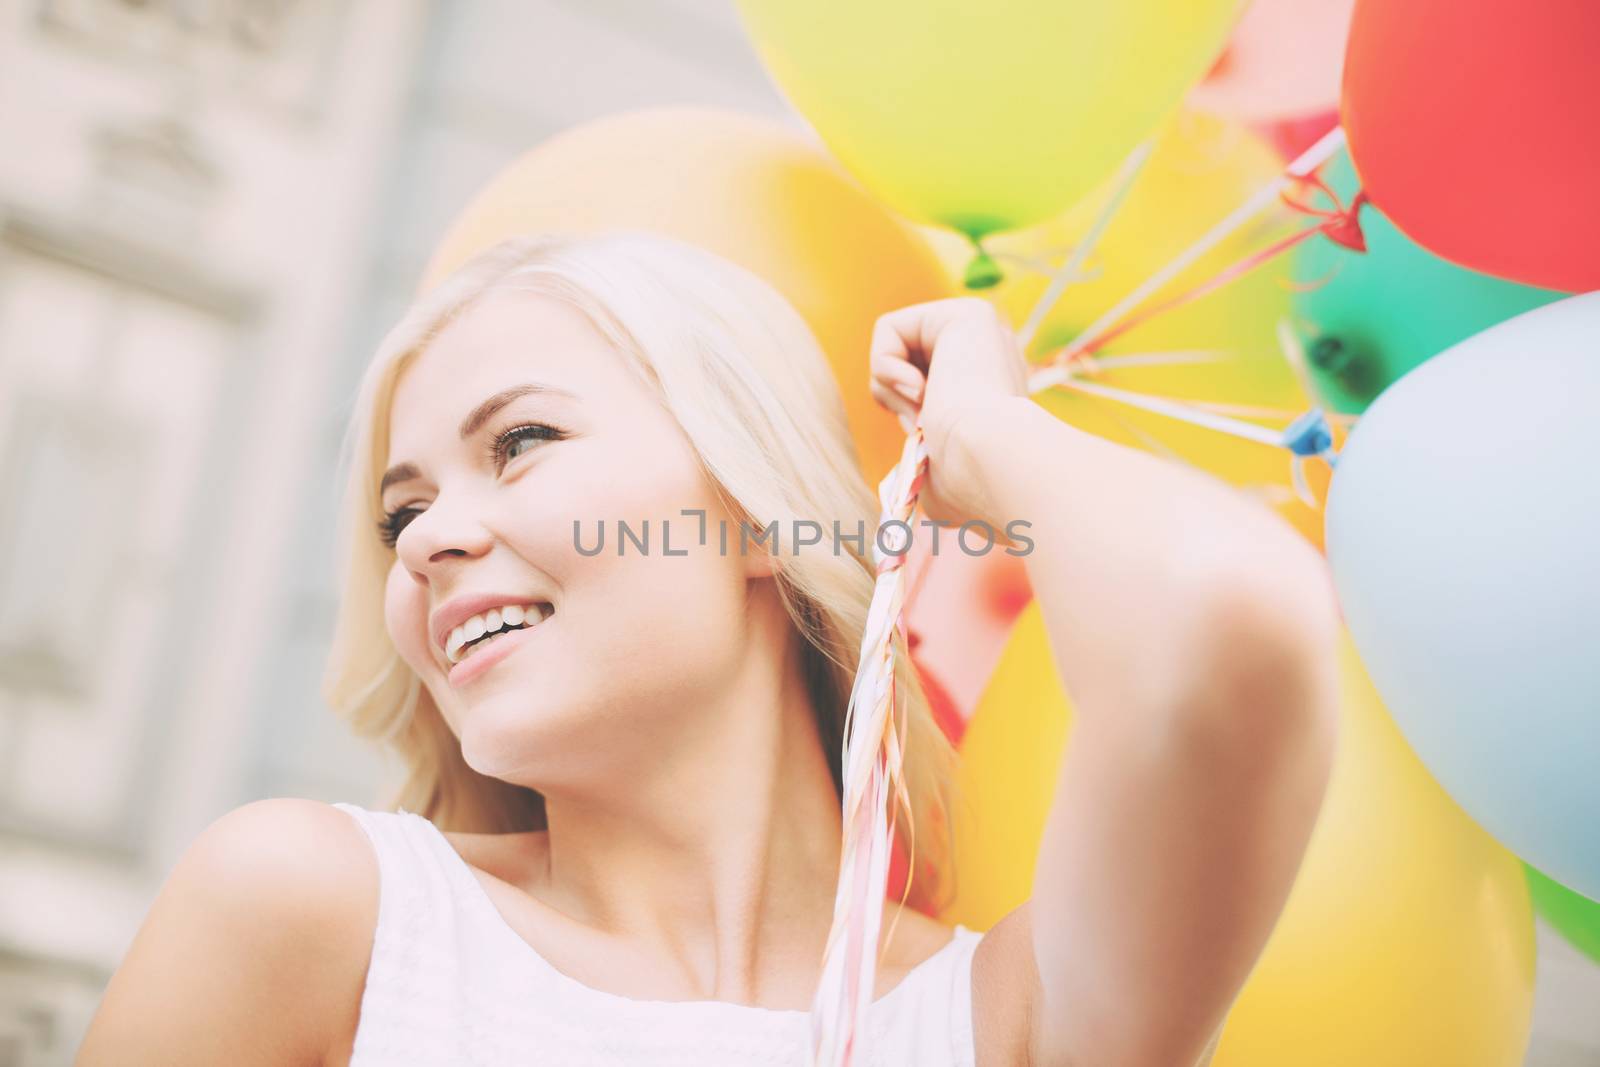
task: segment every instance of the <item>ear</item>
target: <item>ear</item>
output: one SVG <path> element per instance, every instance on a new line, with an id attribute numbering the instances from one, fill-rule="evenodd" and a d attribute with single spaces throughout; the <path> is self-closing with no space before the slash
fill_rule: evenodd
<path id="1" fill-rule="evenodd" d="M 751 545 L 742 555 L 745 574 L 747 578 L 766 578 L 775 577 L 781 566 L 779 562 L 765 546 Z"/>

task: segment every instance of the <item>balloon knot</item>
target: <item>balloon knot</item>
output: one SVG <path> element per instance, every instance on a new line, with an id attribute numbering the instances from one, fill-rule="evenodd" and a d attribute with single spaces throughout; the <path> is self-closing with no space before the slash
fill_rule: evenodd
<path id="1" fill-rule="evenodd" d="M 1360 209 L 1369 202 L 1364 189 L 1357 192 L 1349 207 L 1335 218 L 1324 224 L 1322 232 L 1332 241 L 1357 252 L 1366 252 L 1368 247 L 1359 219 Z"/>
<path id="2" fill-rule="evenodd" d="M 1331 467 L 1335 466 L 1337 457 L 1333 450 L 1333 436 L 1327 419 L 1319 408 L 1313 408 L 1297 418 L 1282 433 L 1281 444 L 1291 452 L 1291 475 L 1295 494 L 1308 508 L 1317 509 L 1319 505 L 1307 479 L 1305 468 L 1309 460 L 1320 457 Z"/>
<path id="3" fill-rule="evenodd" d="M 1283 432 L 1282 445 L 1296 456 L 1308 458 L 1322 456 L 1332 463 L 1335 458 L 1332 454 L 1333 436 L 1329 423 L 1320 408 L 1314 408 L 1295 419 Z"/>
<path id="4" fill-rule="evenodd" d="M 1003 273 L 997 262 L 993 258 L 981 245 L 976 245 L 976 253 L 966 266 L 963 279 L 965 287 L 970 290 L 975 290 L 991 288 L 999 283 L 1003 278 Z"/>
<path id="5" fill-rule="evenodd" d="M 1356 191 L 1348 207 L 1343 206 L 1331 187 L 1315 174 L 1299 176 L 1300 183 L 1322 193 L 1335 205 L 1331 210 L 1317 207 L 1289 196 L 1286 190 L 1280 195 L 1284 203 L 1297 212 L 1323 219 L 1322 223 L 1313 232 L 1319 231 L 1335 243 L 1356 252 L 1366 252 L 1368 247 L 1359 219 L 1361 209 L 1371 202 L 1364 189 Z"/>

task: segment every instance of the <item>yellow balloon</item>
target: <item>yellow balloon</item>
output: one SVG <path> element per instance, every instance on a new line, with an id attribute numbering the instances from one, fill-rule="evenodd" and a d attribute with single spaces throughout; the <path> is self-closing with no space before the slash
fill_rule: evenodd
<path id="1" fill-rule="evenodd" d="M 1243 0 L 1014 0 L 1008 3 L 923 3 L 912 0 L 739 0 L 746 24 L 770 75 L 842 162 L 885 200 L 912 217 L 975 236 L 1032 224 L 1066 208 L 1108 173 L 1177 105 L 1183 93 L 1208 71 L 1243 9 Z"/>
<path id="2" fill-rule="evenodd" d="M 1241 123 L 1184 110 L 1162 125 L 1151 154 L 1088 256 L 1087 279 L 1070 284 L 1034 336 L 1029 352 L 1035 359 L 1061 347 L 1280 174 L 1284 166 L 1272 146 Z M 1205 296 L 1155 316 L 1097 350 L 1103 353 L 1208 352 L 1225 358 L 1212 362 L 1178 363 L 1117 372 L 1129 389 L 1158 384 L 1178 396 L 1266 404 L 1286 400 L 1296 381 L 1277 344 L 1277 321 L 1290 314 L 1290 263 L 1280 255 Z M 989 243 L 994 252 L 1064 261 L 1068 251 L 1087 239 L 1116 183 L 1110 182 L 1066 213 L 1025 232 L 998 237 Z M 1185 291 L 1304 224 L 1284 208 L 1269 209 L 1219 243 L 1164 288 L 1150 304 Z M 1016 322 L 1024 321 L 1050 280 L 1035 271 L 1011 270 L 994 297 Z"/>
<path id="3" fill-rule="evenodd" d="M 1522 1061 L 1529 1035 L 1534 979 L 1534 916 L 1520 863 L 1460 809 L 1425 770 L 1387 714 L 1345 634 L 1340 645 L 1343 684 L 1341 735 L 1329 790 L 1283 915 L 1227 1020 L 1212 1067 L 1512 1067 Z M 985 930 L 1031 896 L 1037 853 L 1074 718 L 1054 663 L 1037 601 L 1020 615 L 1004 654 L 961 743 L 960 798 L 954 823 L 956 895 L 941 918 Z"/>
<path id="4" fill-rule="evenodd" d="M 1534 922 L 1529 893 L 1519 861 L 1460 809 L 1427 772 L 1385 710 L 1346 633 L 1341 642 L 1344 694 L 1341 747 L 1321 816 L 1284 913 L 1226 1024 L 1213 1067 L 1419 1067 L 1513 1067 L 1523 1061 L 1529 1037 L 1535 974 Z"/>
<path id="5" fill-rule="evenodd" d="M 952 826 L 956 885 L 954 897 L 942 915 L 943 921 L 985 930 L 1029 897 L 1037 853 L 1072 718 L 1071 706 L 1058 676 L 1037 600 L 1021 611 L 977 709 L 961 737 L 957 804 Z"/>
<path id="6" fill-rule="evenodd" d="M 880 314 L 905 305 L 952 295 L 949 277 L 923 237 L 871 197 L 801 132 L 761 118 L 701 108 L 656 108 L 610 116 L 554 135 L 510 164 L 485 187 L 453 223 L 428 267 L 422 286 L 433 285 L 475 253 L 512 234 L 546 229 L 579 232 L 618 228 L 646 229 L 700 245 L 758 274 L 782 292 L 804 316 L 832 362 L 864 474 L 874 486 L 899 458 L 905 440 L 902 428 L 870 395 L 868 361 L 872 325 Z"/>
<path id="7" fill-rule="evenodd" d="M 1087 280 L 1072 283 L 1042 322 L 1028 349 L 1036 362 L 1057 351 L 1281 172 L 1283 163 L 1263 139 L 1236 122 L 1184 110 L 1162 128 L 1151 155 L 1086 261 Z M 1108 362 L 1091 380 L 1130 392 L 1194 402 L 1246 406 L 1236 416 L 1254 407 L 1298 415 L 1314 405 L 1280 348 L 1277 324 L 1290 316 L 1290 259 L 1280 255 L 1206 295 L 1155 315 L 1098 349 Z M 1118 442 L 1183 461 L 1261 495 L 1316 545 L 1322 545 L 1322 515 L 1294 496 L 1288 452 L 1105 399 L 1054 388 L 1036 398 L 1041 405 L 1077 427 Z M 1014 325 L 1022 326 L 1049 283 L 1046 275 L 1014 266 L 1019 258 L 1060 266 L 1072 248 L 1085 240 L 1112 191 L 1109 183 L 1068 213 L 1024 232 L 995 238 L 988 245 L 1007 267 L 1007 277 L 990 295 Z M 1272 209 L 1219 244 L 1159 292 L 1147 305 L 1179 294 L 1306 224 L 1283 209 Z M 959 240 L 927 230 L 950 272 L 959 270 L 970 252 Z M 1326 492 L 1327 474 L 1316 463 L 1307 468 L 1319 497 Z M 1283 416 L 1258 419 L 1262 425 L 1280 427 L 1289 420 Z M 1118 357 L 1149 362 L 1116 366 Z"/>

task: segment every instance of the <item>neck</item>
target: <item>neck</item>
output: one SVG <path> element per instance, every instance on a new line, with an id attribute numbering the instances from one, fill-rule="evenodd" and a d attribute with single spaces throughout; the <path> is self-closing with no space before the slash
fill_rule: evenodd
<path id="1" fill-rule="evenodd" d="M 752 583 L 749 649 L 728 685 L 674 723 L 671 735 L 619 784 L 612 780 L 602 793 L 546 792 L 549 856 L 544 886 L 550 902 L 587 924 L 680 962 L 701 998 L 742 1002 L 805 999 L 796 988 L 765 988 L 761 975 L 807 976 L 803 990 L 814 984 L 832 918 L 842 835 L 839 803 L 799 666 L 797 638 L 769 582 Z"/>

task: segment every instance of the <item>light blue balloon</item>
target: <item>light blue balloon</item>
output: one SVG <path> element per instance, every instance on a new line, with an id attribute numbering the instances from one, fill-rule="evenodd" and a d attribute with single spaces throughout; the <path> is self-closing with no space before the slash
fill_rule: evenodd
<path id="1" fill-rule="evenodd" d="M 1560 300 L 1497 324 L 1416 367 L 1379 396 L 1357 423 L 1337 464 L 1326 509 L 1326 548 L 1348 629 L 1372 680 L 1407 739 L 1439 782 L 1470 815 L 1518 856 L 1580 893 L 1600 899 L 1600 291 Z"/>

